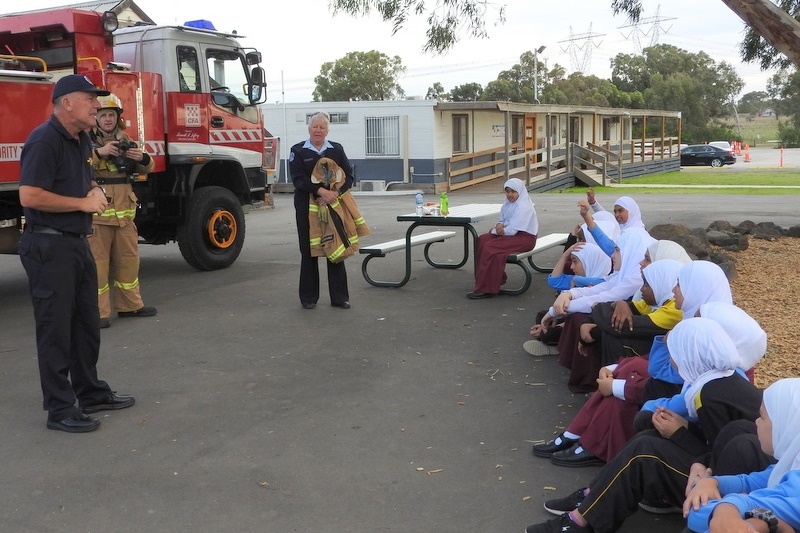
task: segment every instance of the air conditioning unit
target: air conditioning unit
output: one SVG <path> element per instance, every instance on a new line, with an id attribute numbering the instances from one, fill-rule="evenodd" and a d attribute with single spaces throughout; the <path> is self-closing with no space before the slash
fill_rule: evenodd
<path id="1" fill-rule="evenodd" d="M 360 186 L 360 191 L 369 191 L 374 192 L 381 191 L 381 192 L 386 190 L 386 180 L 362 180 L 359 182 Z"/>

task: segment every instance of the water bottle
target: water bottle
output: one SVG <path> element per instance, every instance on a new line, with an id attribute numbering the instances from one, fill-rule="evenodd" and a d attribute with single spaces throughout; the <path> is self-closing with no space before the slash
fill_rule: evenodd
<path id="1" fill-rule="evenodd" d="M 416 213 L 417 216 L 421 216 L 424 214 L 423 209 L 423 194 L 418 192 L 415 197 Z"/>
<path id="2" fill-rule="evenodd" d="M 443 191 L 440 195 L 440 211 L 442 216 L 447 216 L 449 211 L 448 198 L 447 193 Z"/>

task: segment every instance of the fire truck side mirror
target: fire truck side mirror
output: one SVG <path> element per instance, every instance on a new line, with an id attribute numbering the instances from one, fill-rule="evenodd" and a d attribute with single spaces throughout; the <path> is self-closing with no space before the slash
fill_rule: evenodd
<path id="1" fill-rule="evenodd" d="M 262 67 L 256 66 L 251 70 L 251 83 L 248 94 L 249 99 L 251 104 L 255 104 L 260 103 L 265 96 L 263 89 L 266 87 L 265 78 L 265 72 Z"/>
<path id="2" fill-rule="evenodd" d="M 251 66 L 253 65 L 257 65 L 261 63 L 262 59 L 261 53 L 258 51 L 251 51 L 246 54 L 246 61 L 247 65 Z"/>

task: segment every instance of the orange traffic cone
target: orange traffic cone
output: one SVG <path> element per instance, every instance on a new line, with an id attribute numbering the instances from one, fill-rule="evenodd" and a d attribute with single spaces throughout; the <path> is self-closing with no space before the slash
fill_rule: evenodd
<path id="1" fill-rule="evenodd" d="M 750 162 L 750 156 L 749 149 L 749 145 L 745 144 L 745 149 L 744 162 L 746 163 Z"/>

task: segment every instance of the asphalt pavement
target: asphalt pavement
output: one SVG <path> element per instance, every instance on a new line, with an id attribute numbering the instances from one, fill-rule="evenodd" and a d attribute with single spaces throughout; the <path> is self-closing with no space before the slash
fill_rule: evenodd
<path id="1" fill-rule="evenodd" d="M 248 213 L 246 247 L 233 267 L 215 272 L 196 272 L 183 261 L 176 245 L 142 246 L 141 285 L 146 304 L 158 307 L 158 317 L 117 319 L 103 332 L 99 373 L 117 391 L 136 395 L 137 405 L 123 411 L 98 413 L 103 426 L 90 434 L 68 434 L 46 429 L 38 379 L 32 311 L 24 272 L 16 256 L 0 256 L 0 424 L 6 428 L 0 444 L 5 489 L 0 508 L 0 530 L 12 532 L 377 532 L 519 532 L 529 524 L 550 518 L 541 503 L 585 485 L 599 468 L 565 469 L 530 455 L 532 443 L 553 437 L 575 414 L 586 398 L 568 393 L 566 372 L 551 357 L 531 357 L 521 350 L 536 312 L 550 304 L 554 295 L 539 273 L 526 295 L 475 301 L 464 298 L 474 282 L 471 263 L 459 270 L 436 270 L 425 264 L 420 247 L 414 249 L 411 281 L 399 290 L 371 287 L 360 274 L 361 256 L 347 260 L 352 310 L 330 308 L 323 267 L 322 297 L 316 310 L 302 310 L 297 296 L 298 256 L 291 195 L 276 196 L 274 208 Z M 718 219 L 772 221 L 784 226 L 798 225 L 797 196 L 741 196 L 663 195 L 656 193 L 637 196 L 647 226 L 674 221 L 701 228 Z M 413 211 L 413 195 L 362 195 L 357 200 L 372 231 L 365 244 L 402 237 L 407 226 L 395 220 L 396 215 Z M 578 221 L 574 194 L 535 195 L 542 234 L 570 230 Z M 638 512 L 621 531 L 680 532 L 683 522 L 676 516 L 659 517 Z M 451 205 L 503 201 L 501 191 L 451 193 Z M 402 276 L 402 252 L 369 263 L 389 276 Z M 452 239 L 438 247 L 441 260 L 458 255 L 461 239 Z M 610 209 L 617 195 L 600 195 L 599 199 Z"/>

